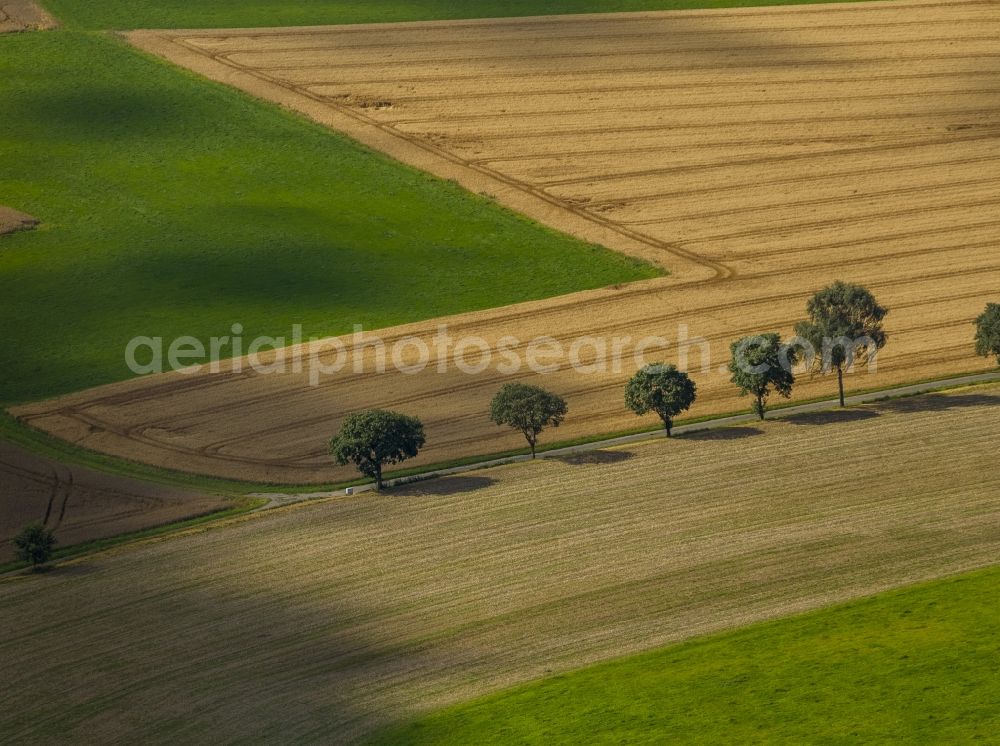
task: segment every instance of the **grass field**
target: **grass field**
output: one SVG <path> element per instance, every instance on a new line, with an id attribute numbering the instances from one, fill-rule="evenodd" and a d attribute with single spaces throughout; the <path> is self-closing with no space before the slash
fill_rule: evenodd
<path id="1" fill-rule="evenodd" d="M 997 662 L 1000 651 L 1000 569 L 992 569 L 882 595 L 791 619 L 777 621 L 560 676 L 436 714 L 374 740 L 378 744 L 455 744 L 788 743 L 993 743 L 1000 728 L 1000 673 Z"/>
<path id="2" fill-rule="evenodd" d="M 655 647 L 900 586 L 995 564 L 1000 548 L 1000 473 L 983 465 L 994 451 L 1000 386 L 898 400 L 842 413 L 822 413 L 555 461 L 510 466 L 416 485 L 383 495 L 365 495 L 242 518 L 222 528 L 79 560 L 51 572 L 0 583 L 0 678 L 6 683 L 0 730 L 14 741 L 77 739 L 157 743 L 198 740 L 342 741 L 366 737 L 379 728 L 506 687 Z"/>
<path id="3" fill-rule="evenodd" d="M 85 0 L 42 0 L 70 28 L 105 29 L 161 28 L 206 28 L 346 24 L 579 13 L 801 4 L 820 0 L 464 0 L 299 0 L 214 0 L 210 3 L 185 0 L 105 0 L 98 3 Z"/>
<path id="4" fill-rule="evenodd" d="M 356 323 L 377 327 L 653 276 L 652 268 L 544 229 L 460 188 L 367 151 L 343 137 L 232 90 L 191 76 L 140 54 L 114 38 L 88 33 L 58 31 L 0 36 L 0 202 L 43 220 L 40 230 L 0 237 L 0 308 L 7 337 L 0 353 L 0 404 L 36 399 L 128 377 L 123 348 L 132 336 L 225 335 L 233 323 L 242 323 L 246 334 L 290 335 L 292 323 L 302 323 L 306 336 L 346 332 Z M 462 282 L 442 286 L 441 275 L 462 276 Z"/>
<path id="5" fill-rule="evenodd" d="M 424 419 L 429 439 L 419 463 L 437 463 L 520 447 L 519 436 L 493 426 L 485 412 L 500 383 L 513 378 L 542 384 L 568 398 L 571 411 L 557 436 L 573 440 L 642 425 L 623 407 L 621 392 L 641 339 L 655 340 L 646 360 L 681 361 L 681 333 L 706 340 L 713 354 L 696 345 L 689 362 L 700 392 L 692 417 L 731 412 L 743 406 L 723 367 L 732 340 L 771 329 L 789 335 L 811 293 L 837 279 L 863 283 L 890 309 L 877 375 L 848 378 L 848 387 L 870 389 L 985 370 L 993 365 L 974 354 L 972 321 L 997 294 L 1000 85 L 994 58 L 1000 15 L 996 3 L 911 1 L 889 3 L 343 27 L 241 31 L 135 32 L 130 40 L 192 69 L 293 108 L 412 164 L 462 183 L 553 227 L 669 268 L 671 277 L 451 318 L 451 336 L 478 335 L 496 348 L 503 337 L 516 336 L 522 360 L 531 338 L 550 335 L 564 348 L 555 371 L 543 378 L 524 365 L 514 374 L 497 370 L 498 356 L 477 376 L 446 362 L 413 376 L 393 370 L 374 376 L 371 357 L 361 374 L 349 369 L 311 386 L 309 375 L 196 375 L 143 379 L 16 410 L 36 428 L 119 456 L 210 475 L 284 482 L 333 482 L 351 476 L 332 465 L 324 446 L 346 413 L 368 405 L 399 409 Z M 608 348 L 624 339 L 622 365 L 581 372 L 567 352 L 584 341 L 579 363 L 596 359 L 595 336 Z M 379 332 L 388 344 L 415 333 L 433 350 L 437 321 Z M 814 398 L 833 391 L 832 382 L 801 376 L 795 396 Z"/>

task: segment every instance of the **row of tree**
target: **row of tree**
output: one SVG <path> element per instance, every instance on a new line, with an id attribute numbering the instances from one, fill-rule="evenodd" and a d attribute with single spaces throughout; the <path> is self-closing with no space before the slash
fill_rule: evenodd
<path id="1" fill-rule="evenodd" d="M 816 294 L 807 305 L 809 319 L 795 326 L 796 334 L 818 350 L 831 339 L 852 340 L 856 344 L 833 346 L 828 356 L 815 362 L 821 373 L 837 371 L 840 402 L 844 406 L 843 370 L 886 344 L 886 337 L 881 325 L 887 312 L 864 287 L 837 282 Z M 382 410 L 366 410 L 347 417 L 339 434 L 330 441 L 330 451 L 340 464 L 354 463 L 365 476 L 375 479 L 378 489 L 383 488 L 383 468 L 416 456 L 425 443 L 424 427 L 418 418 Z M 773 393 L 789 398 L 795 379 L 791 368 L 798 360 L 797 348 L 783 343 L 778 333 L 767 333 L 738 340 L 731 345 L 730 378 L 743 395 L 752 395 L 754 412 L 764 420 L 768 398 Z M 691 407 L 698 395 L 695 383 L 675 366 L 658 363 L 643 367 L 628 381 L 625 391 L 625 405 L 638 415 L 657 413 L 669 438 L 674 418 Z M 534 458 L 539 435 L 549 426 L 557 427 L 564 419 L 569 408 L 564 398 L 536 386 L 514 383 L 503 385 L 490 404 L 491 421 L 521 431 Z M 26 526 L 13 541 L 17 558 L 38 567 L 50 560 L 56 541 L 53 531 L 39 523 Z M 980 356 L 995 356 L 1000 366 L 1000 304 L 990 303 L 976 320 L 975 349 Z"/>
<path id="2" fill-rule="evenodd" d="M 729 372 L 741 395 L 753 397 L 752 409 L 763 421 L 771 394 L 789 398 L 795 383 L 794 367 L 801 362 L 803 348 L 810 349 L 812 369 L 822 374 L 836 373 L 840 406 L 846 406 L 843 373 L 856 363 L 867 364 L 876 351 L 884 347 L 888 338 L 882 326 L 888 310 L 879 304 L 869 290 L 859 285 L 837 282 L 815 294 L 807 303 L 807 319 L 795 325 L 797 341 L 786 344 L 776 332 L 745 337 L 732 343 Z M 415 457 L 426 442 L 423 424 L 415 417 L 383 410 L 365 410 L 347 417 L 339 434 L 330 440 L 330 452 L 341 465 L 354 464 L 363 475 L 373 479 L 380 490 L 383 485 L 383 468 Z M 692 407 L 697 397 L 697 386 L 687 373 L 670 364 L 654 363 L 639 369 L 625 385 L 625 405 L 638 416 L 654 413 L 661 419 L 668 438 L 675 418 Z M 502 386 L 490 403 L 490 419 L 498 425 L 508 426 L 522 433 L 534 459 L 539 437 L 546 428 L 560 426 L 569 410 L 565 398 L 537 386 L 512 382 Z M 976 322 L 976 351 L 983 356 L 996 355 L 1000 364 L 1000 304 L 990 304 Z"/>

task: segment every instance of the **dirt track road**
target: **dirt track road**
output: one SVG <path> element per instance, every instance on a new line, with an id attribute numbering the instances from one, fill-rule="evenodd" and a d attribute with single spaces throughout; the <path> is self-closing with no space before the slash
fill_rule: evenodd
<path id="1" fill-rule="evenodd" d="M 744 408 L 721 372 L 732 340 L 749 332 L 790 331 L 810 293 L 835 279 L 863 282 L 890 308 L 889 341 L 876 375 L 852 378 L 850 386 L 869 389 L 984 370 L 991 365 L 972 354 L 972 320 L 1000 291 L 1000 51 L 1000 1 L 894 2 L 324 28 L 134 32 L 131 42 L 208 76 L 281 103 L 411 164 L 457 181 L 559 229 L 669 267 L 672 277 L 448 319 L 451 336 L 477 335 L 491 345 L 511 334 L 523 345 L 537 336 L 554 337 L 567 349 L 583 337 L 628 337 L 622 369 L 580 373 L 564 357 L 558 371 L 543 377 L 522 368 L 512 377 L 541 383 L 569 398 L 570 414 L 559 439 L 620 431 L 640 424 L 623 409 L 621 391 L 637 340 L 652 335 L 670 341 L 646 356 L 677 361 L 682 333 L 709 342 L 712 363 L 703 370 L 700 346 L 691 352 L 701 396 L 692 416 Z M 343 372 L 311 388 L 307 373 L 264 376 L 245 373 L 154 376 L 17 409 L 32 425 L 92 448 L 174 468 L 278 482 L 326 482 L 350 475 L 330 464 L 323 447 L 347 412 L 375 404 L 422 416 L 430 438 L 423 464 L 519 448 L 519 440 L 487 422 L 487 402 L 505 377 L 493 367 L 475 375 L 432 368 L 418 375 L 373 374 L 375 354 L 369 349 L 362 372 Z M 431 340 L 437 320 L 380 332 L 389 343 L 411 334 Z M 832 382 L 805 380 L 798 397 L 828 395 Z M 581 346 L 580 362 L 592 361 L 595 351 Z"/>

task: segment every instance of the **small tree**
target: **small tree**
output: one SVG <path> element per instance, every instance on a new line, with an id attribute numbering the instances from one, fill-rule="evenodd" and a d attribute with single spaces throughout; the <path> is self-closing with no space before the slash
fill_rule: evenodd
<path id="1" fill-rule="evenodd" d="M 983 314 L 978 317 L 975 323 L 976 327 L 975 345 L 977 354 L 986 357 L 992 355 L 997 358 L 998 365 L 1000 365 L 1000 304 L 994 303 L 988 303 Z"/>
<path id="2" fill-rule="evenodd" d="M 661 418 L 668 438 L 671 434 L 674 417 L 690 408 L 696 398 L 696 385 L 686 373 L 680 371 L 672 364 L 655 363 L 646 366 L 637 372 L 627 383 L 625 393 L 625 402 L 627 407 L 640 416 L 653 411 Z"/>
<path id="3" fill-rule="evenodd" d="M 740 396 L 754 395 L 753 410 L 761 420 L 765 420 L 766 404 L 772 389 L 784 398 L 790 397 L 794 381 L 792 368 L 796 360 L 795 350 L 781 343 L 780 335 L 776 333 L 767 333 L 743 338 L 731 344 L 731 359 L 729 366 L 732 381 L 740 390 Z"/>
<path id="4" fill-rule="evenodd" d="M 52 531 L 38 522 L 27 526 L 18 533 L 13 540 L 17 559 L 29 563 L 36 569 L 48 562 L 51 557 L 56 540 Z"/>
<path id="5" fill-rule="evenodd" d="M 332 438 L 329 443 L 330 452 L 341 466 L 352 462 L 363 475 L 375 479 L 377 489 L 381 490 L 384 485 L 382 474 L 384 465 L 399 463 L 416 456 L 425 443 L 423 426 L 419 419 L 391 411 L 372 409 L 355 413 L 346 418 L 338 435 Z"/>
<path id="6" fill-rule="evenodd" d="M 798 323 L 795 328 L 797 335 L 809 342 L 818 354 L 814 359 L 814 366 L 824 375 L 835 369 L 837 373 L 840 405 L 845 407 L 843 372 L 857 361 L 867 364 L 877 351 L 885 347 L 887 336 L 881 324 L 889 311 L 877 303 L 871 292 L 862 286 L 838 281 L 813 295 L 807 304 L 808 320 Z"/>
<path id="7" fill-rule="evenodd" d="M 535 458 L 538 435 L 548 426 L 558 427 L 564 419 L 568 409 L 566 401 L 561 397 L 538 386 L 516 383 L 509 383 L 503 385 L 491 401 L 490 410 L 491 420 L 498 425 L 507 425 L 521 432 L 530 446 L 532 458 Z"/>

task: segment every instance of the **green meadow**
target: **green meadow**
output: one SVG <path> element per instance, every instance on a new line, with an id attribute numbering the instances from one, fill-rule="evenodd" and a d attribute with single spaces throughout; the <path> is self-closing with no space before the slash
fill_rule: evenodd
<path id="1" fill-rule="evenodd" d="M 42 229 L 0 237 L 0 308 L 7 336 L 0 351 L 0 404 L 39 399 L 132 376 L 124 361 L 124 347 L 133 336 L 224 336 L 239 322 L 247 339 L 257 335 L 290 336 L 293 324 L 301 324 L 306 337 L 350 332 L 356 323 L 369 329 L 657 276 L 658 269 L 550 230 L 450 183 L 395 162 L 302 118 L 139 53 L 109 34 L 56 31 L 0 36 L 0 202 L 42 219 Z"/>

